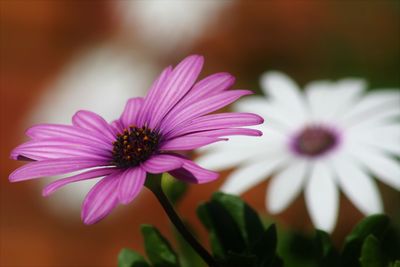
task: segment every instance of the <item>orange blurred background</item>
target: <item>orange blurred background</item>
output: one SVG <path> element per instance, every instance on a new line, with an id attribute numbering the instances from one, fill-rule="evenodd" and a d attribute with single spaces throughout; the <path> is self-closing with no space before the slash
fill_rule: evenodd
<path id="1" fill-rule="evenodd" d="M 263 71 L 276 69 L 286 72 L 302 84 L 311 80 L 355 76 L 365 77 L 372 87 L 400 87 L 399 64 L 400 30 L 400 4 L 393 1 L 176 1 L 27 1 L 1 0 L 0 5 L 0 53 L 1 81 L 0 192 L 0 266 L 115 266 L 118 253 L 123 246 L 143 252 L 142 241 L 139 230 L 140 223 L 154 224 L 167 236 L 171 237 L 170 226 L 162 210 L 148 191 L 144 189 L 139 198 L 128 206 L 119 207 L 104 220 L 94 226 L 85 226 L 80 220 L 79 204 L 69 202 L 61 191 L 48 198 L 41 197 L 42 183 L 37 180 L 12 184 L 8 182 L 8 174 L 22 164 L 9 159 L 9 152 L 24 140 L 24 130 L 34 123 L 55 121 L 68 113 L 56 109 L 80 103 L 110 116 L 115 112 L 98 97 L 104 94 L 120 94 L 115 103 L 128 96 L 143 95 L 159 71 L 167 65 L 176 63 L 188 54 L 195 53 L 205 55 L 206 61 L 202 76 L 219 71 L 229 71 L 237 77 L 236 88 L 248 88 L 259 92 L 258 78 Z M 210 184 L 191 186 L 187 195 L 179 205 L 179 213 L 193 225 L 203 242 L 207 243 L 206 233 L 196 218 L 194 206 L 207 199 L 223 182 L 223 178 Z M 282 226 L 307 232 L 312 230 L 303 199 L 299 198 L 286 212 L 272 218 Z M 362 215 L 342 196 L 339 220 L 333 236 L 339 246 L 345 236 Z M 386 212 L 400 222 L 400 194 L 380 183 Z M 264 200 L 266 182 L 244 194 L 244 198 L 265 216 Z M 116 73 L 103 81 L 116 90 L 96 93 L 96 82 L 109 72 Z M 121 82 L 126 86 L 133 91 L 118 88 Z M 89 67 L 96 68 L 89 74 L 85 74 Z M 94 85 L 90 91 L 87 85 Z"/>

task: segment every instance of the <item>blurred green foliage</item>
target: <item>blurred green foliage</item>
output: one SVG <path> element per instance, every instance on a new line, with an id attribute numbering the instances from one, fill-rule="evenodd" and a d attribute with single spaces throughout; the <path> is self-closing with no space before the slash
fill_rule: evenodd
<path id="1" fill-rule="evenodd" d="M 400 267 L 400 239 L 399 234 L 391 225 L 388 217 L 384 215 L 373 215 L 366 218 L 359 223 L 347 237 L 341 250 L 335 248 L 328 234 L 318 229 L 311 238 L 294 232 L 283 232 L 278 235 L 275 225 L 264 226 L 256 212 L 239 197 L 217 192 L 209 201 L 200 205 L 197 210 L 199 218 L 208 231 L 212 254 L 221 267 L 352 267 Z M 178 244 L 180 244 L 179 257 L 168 241 L 152 226 L 143 224 L 142 229 L 148 262 L 136 252 L 126 249 L 121 250 L 118 260 L 118 267 L 184 267 L 188 266 L 195 267 L 205 266 L 201 259 L 190 249 L 183 239 L 178 239 Z"/>

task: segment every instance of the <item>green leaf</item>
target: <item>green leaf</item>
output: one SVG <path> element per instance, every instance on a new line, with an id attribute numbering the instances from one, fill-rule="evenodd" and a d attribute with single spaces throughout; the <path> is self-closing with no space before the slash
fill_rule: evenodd
<path id="1" fill-rule="evenodd" d="M 203 260 L 191 246 L 186 241 L 182 236 L 176 229 L 177 228 L 173 228 L 173 231 L 178 244 L 178 250 L 180 253 L 179 257 L 180 263 L 182 267 L 204 267 L 205 265 L 204 261 Z M 193 235 L 193 231 L 190 226 L 189 228 L 188 226 L 189 224 L 185 222 L 185 224 L 188 228 L 188 229 Z"/>
<path id="2" fill-rule="evenodd" d="M 376 237 L 380 237 L 385 231 L 389 225 L 389 219 L 386 215 L 382 215 L 380 214 L 378 215 L 374 215 L 364 218 L 361 222 L 357 224 L 350 234 L 346 239 L 346 242 L 356 239 L 364 239 L 371 234 L 375 235 Z"/>
<path id="3" fill-rule="evenodd" d="M 360 261 L 362 267 L 384 267 L 386 266 L 384 257 L 382 254 L 380 247 L 380 243 L 378 239 L 374 236 L 373 235 L 369 235 L 365 240 L 362 246 L 361 253 Z"/>
<path id="4" fill-rule="evenodd" d="M 265 229 L 257 213 L 239 197 L 218 192 L 213 194 L 210 201 L 198 207 L 198 216 L 210 233 L 210 240 L 213 253 L 217 259 L 222 260 L 223 266 L 269 266 L 274 263 L 278 267 L 281 261 L 276 254 L 277 241 L 275 225 Z"/>
<path id="5" fill-rule="evenodd" d="M 228 252 L 238 253 L 239 254 L 245 251 L 246 246 L 245 242 L 243 238 L 239 227 L 232 216 L 226 208 L 220 203 L 217 201 L 213 201 L 206 203 L 202 205 L 198 208 L 198 216 L 205 226 L 211 232 L 214 239 L 212 242 L 212 249 L 217 248 L 217 253 L 213 254 L 220 256 L 222 248 L 222 257 L 227 257 Z"/>
<path id="6" fill-rule="evenodd" d="M 212 200 L 221 204 L 229 213 L 232 216 L 236 223 L 238 225 L 247 245 L 251 246 L 257 241 L 264 232 L 264 228 L 262 223 L 257 213 L 239 197 L 227 194 L 220 192 L 218 192 L 213 194 Z"/>
<path id="7" fill-rule="evenodd" d="M 180 181 L 176 179 L 172 176 L 165 172 L 162 176 L 162 188 L 164 192 L 170 201 L 174 204 L 175 204 L 184 196 L 186 192 L 188 187 L 187 183 Z"/>
<path id="8" fill-rule="evenodd" d="M 400 234 L 398 230 L 392 225 L 390 225 L 383 235 L 379 240 L 381 245 L 381 251 L 383 251 L 387 259 L 394 261 L 397 259 L 400 259 Z"/>
<path id="9" fill-rule="evenodd" d="M 379 239 L 384 234 L 387 229 L 389 225 L 389 220 L 387 216 L 383 215 L 373 215 L 364 219 L 358 224 L 356 226 L 351 233 L 346 239 L 341 259 L 341 263 L 343 267 L 355 267 L 360 266 L 359 258 L 361 253 L 361 249 L 365 238 L 372 234 Z"/>
<path id="10" fill-rule="evenodd" d="M 197 214 L 200 220 L 208 231 L 209 233 L 209 238 L 211 246 L 211 249 L 213 253 L 216 258 L 223 258 L 224 256 L 224 251 L 222 246 L 217 237 L 215 229 L 214 229 L 212 220 L 208 213 L 207 206 L 206 204 L 200 204 L 197 209 Z"/>
<path id="11" fill-rule="evenodd" d="M 321 267 L 332 267 L 339 266 L 339 254 L 338 252 L 333 245 L 331 241 L 330 237 L 327 233 L 323 231 L 317 230 L 316 233 L 315 238 L 315 242 L 316 252 L 318 259 L 318 266 Z"/>
<path id="12" fill-rule="evenodd" d="M 318 267 L 317 259 L 318 259 L 315 243 L 315 240 L 311 238 L 307 235 L 298 232 L 292 231 L 285 231 L 281 230 L 278 235 L 278 252 L 280 256 L 284 259 L 285 267 Z"/>
<path id="13" fill-rule="evenodd" d="M 232 252 L 228 252 L 226 257 L 223 262 L 222 260 L 219 264 L 223 267 L 254 267 L 258 265 L 256 265 L 257 259 L 255 255 L 250 255 L 243 253 L 241 254 Z"/>
<path id="14" fill-rule="evenodd" d="M 254 244 L 251 249 L 251 251 L 257 258 L 257 264 L 260 266 L 270 266 L 271 263 L 275 260 L 276 256 L 277 240 L 277 236 L 276 227 L 273 223 L 268 229 L 264 230 L 262 234 L 258 237 L 258 239 Z"/>
<path id="15" fill-rule="evenodd" d="M 178 267 L 179 265 L 178 258 L 176 254 L 169 243 L 160 233 L 156 228 L 150 225 L 142 225 L 141 228 L 142 234 L 144 238 L 144 243 L 146 252 L 148 257 L 150 261 L 154 267 Z"/>
<path id="16" fill-rule="evenodd" d="M 148 263 L 145 260 L 141 255 L 136 252 L 126 248 L 125 248 L 120 251 L 120 252 L 118 256 L 118 267 L 149 267 Z"/>

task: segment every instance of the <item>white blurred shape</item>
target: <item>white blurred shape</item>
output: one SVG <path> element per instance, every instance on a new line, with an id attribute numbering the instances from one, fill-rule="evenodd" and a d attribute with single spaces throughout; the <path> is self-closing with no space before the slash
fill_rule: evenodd
<path id="1" fill-rule="evenodd" d="M 85 109 L 93 111 L 104 117 L 108 121 L 118 118 L 121 113 L 128 98 L 138 96 L 143 96 L 151 84 L 151 80 L 156 73 L 153 67 L 149 65 L 146 61 L 129 51 L 125 51 L 112 46 L 103 46 L 89 50 L 79 55 L 63 70 L 58 78 L 48 88 L 43 97 L 38 104 L 38 108 L 34 114 L 33 118 L 35 122 L 64 123 L 70 123 L 72 115 L 78 110 Z"/>
<path id="2" fill-rule="evenodd" d="M 154 50 L 153 52 L 168 53 L 187 48 L 205 31 L 208 26 L 215 22 L 220 11 L 227 6 L 231 5 L 236 1 L 210 0 L 194 1 L 171 0 L 150 0 L 146 1 L 115 1 L 117 16 L 121 18 L 122 22 L 122 27 L 134 32 L 147 46 Z"/>
<path id="3" fill-rule="evenodd" d="M 156 69 L 132 51 L 128 51 L 112 45 L 104 45 L 83 52 L 75 57 L 48 88 L 34 109 L 32 119 L 33 123 L 54 123 L 71 124 L 71 118 L 76 111 L 84 109 L 96 112 L 107 120 L 111 121 L 118 118 L 123 110 L 126 102 L 130 97 L 144 96 L 156 74 Z M 83 198 L 98 179 L 94 179 L 69 185 L 50 196 L 51 200 L 46 201 L 59 214 L 69 214 L 80 210 Z M 49 182 L 48 178 L 44 179 L 45 183 Z"/>

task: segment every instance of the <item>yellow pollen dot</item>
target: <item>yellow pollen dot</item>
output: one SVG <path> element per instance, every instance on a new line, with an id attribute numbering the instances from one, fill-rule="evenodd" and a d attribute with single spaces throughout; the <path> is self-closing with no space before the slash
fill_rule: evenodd
<path id="1" fill-rule="evenodd" d="M 143 139 L 145 141 L 149 140 L 148 136 L 146 134 Z"/>

